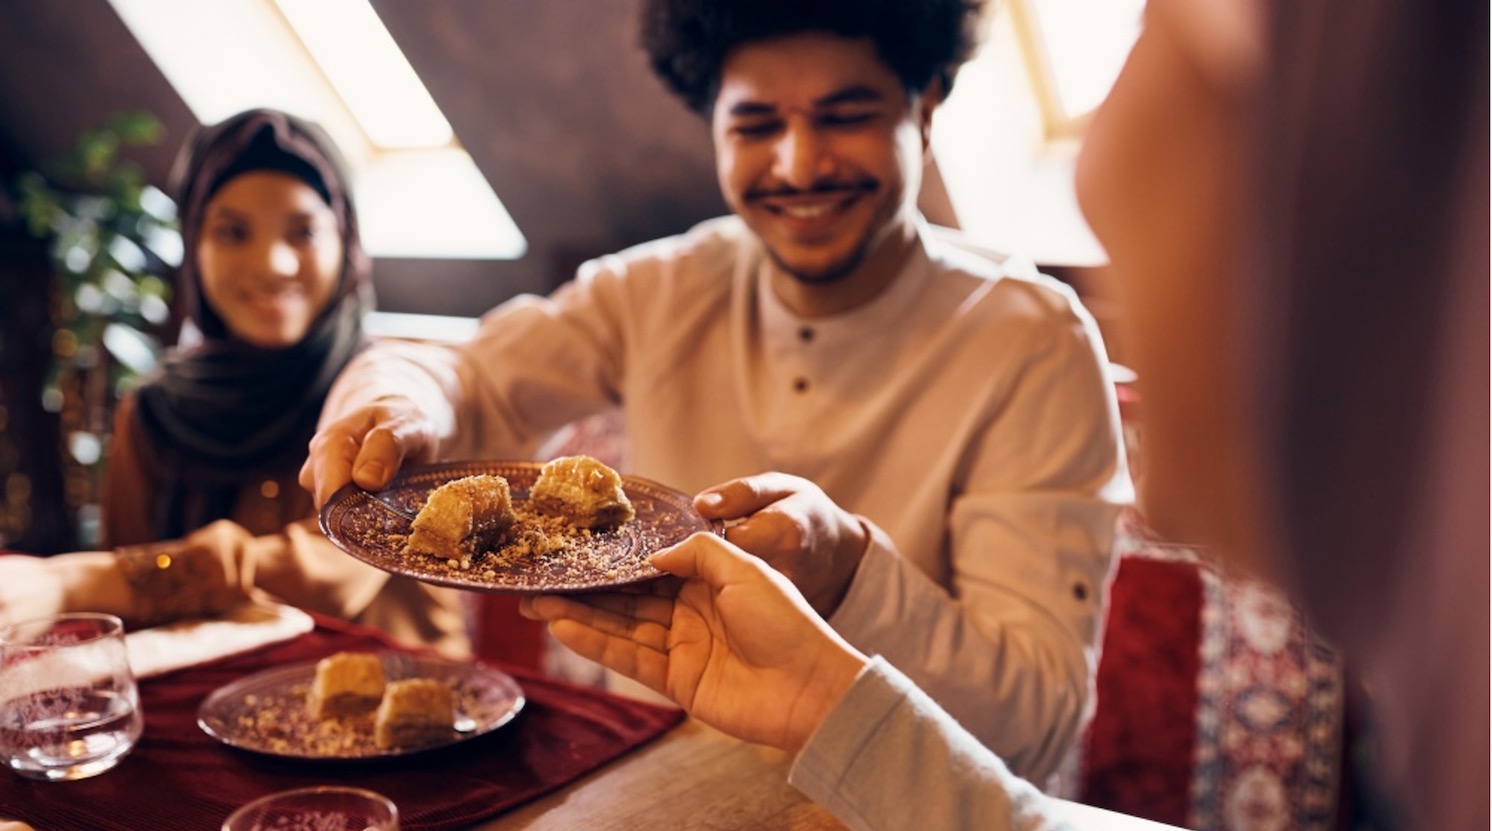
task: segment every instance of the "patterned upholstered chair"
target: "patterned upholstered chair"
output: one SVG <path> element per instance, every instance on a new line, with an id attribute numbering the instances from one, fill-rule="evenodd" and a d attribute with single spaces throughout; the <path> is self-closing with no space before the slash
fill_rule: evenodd
<path id="1" fill-rule="evenodd" d="M 1111 586 L 1097 680 L 1096 711 L 1079 748 L 1076 798 L 1086 803 L 1202 831 L 1277 831 L 1343 828 L 1349 814 L 1350 766 L 1344 766 L 1346 694 L 1342 661 L 1279 591 L 1258 581 L 1233 579 L 1200 558 L 1194 549 L 1164 543 L 1147 532 L 1135 514 L 1122 521 L 1117 567 Z"/>

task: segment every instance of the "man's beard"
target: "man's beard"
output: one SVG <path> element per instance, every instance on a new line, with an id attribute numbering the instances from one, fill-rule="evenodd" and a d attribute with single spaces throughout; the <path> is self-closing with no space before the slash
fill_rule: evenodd
<path id="1" fill-rule="evenodd" d="M 767 245 L 766 249 L 769 256 L 780 270 L 799 283 L 812 286 L 819 285 L 831 285 L 848 277 L 865 259 L 870 247 L 870 240 L 864 240 L 851 251 L 849 255 L 816 270 L 807 271 L 794 267 L 782 259 L 773 248 Z"/>

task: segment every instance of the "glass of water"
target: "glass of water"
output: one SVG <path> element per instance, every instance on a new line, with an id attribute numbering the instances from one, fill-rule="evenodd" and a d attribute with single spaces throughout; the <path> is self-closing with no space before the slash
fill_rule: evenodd
<path id="1" fill-rule="evenodd" d="M 83 779 L 109 770 L 131 751 L 139 739 L 143 725 L 137 687 L 127 658 L 122 621 L 112 614 L 74 613 L 20 622 L 0 629 L 0 757 L 12 770 L 31 778 L 56 781 Z"/>
<path id="2" fill-rule="evenodd" d="M 361 788 L 342 786 L 315 786 L 273 793 L 246 804 L 229 816 L 222 826 L 222 831 L 399 831 L 398 811 L 393 802 L 383 795 Z"/>

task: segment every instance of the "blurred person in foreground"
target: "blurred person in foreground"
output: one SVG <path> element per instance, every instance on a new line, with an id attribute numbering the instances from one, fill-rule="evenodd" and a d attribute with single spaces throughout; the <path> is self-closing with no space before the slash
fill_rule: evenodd
<path id="1" fill-rule="evenodd" d="M 1146 402 L 1147 508 L 1160 530 L 1207 542 L 1235 568 L 1269 576 L 1290 586 L 1316 624 L 1336 639 L 1368 684 L 1382 741 L 1376 778 L 1386 793 L 1372 827 L 1422 829 L 1489 828 L 1488 395 L 1488 6 L 1330 0 L 1273 3 L 1150 1 L 1143 33 L 1088 135 L 1078 170 L 1080 200 L 1123 292 Z M 684 580 L 676 594 L 540 597 L 525 606 L 563 642 L 672 696 L 698 718 L 740 737 L 794 753 L 790 782 L 857 828 L 1043 828 L 1055 822 L 1043 797 L 879 657 L 866 657 L 823 624 L 792 586 L 726 542 L 700 534 L 655 556 L 654 564 Z"/>
<path id="2" fill-rule="evenodd" d="M 659 77 L 710 124 L 721 191 L 734 214 L 590 263 L 550 297 L 517 297 L 487 314 L 472 342 L 452 347 L 390 345 L 356 359 L 334 389 L 302 480 L 322 503 L 345 482 L 380 489 L 402 465 L 443 458 L 527 458 L 552 433 L 576 418 L 617 407 L 623 409 L 630 473 L 692 493 L 703 516 L 731 523 L 727 537 L 787 576 L 842 636 L 896 664 L 1021 772 L 1041 782 L 1057 768 L 1078 733 L 1089 702 L 1116 516 L 1132 500 L 1110 370 L 1096 326 L 1070 289 L 1042 275 L 1011 273 L 930 227 L 915 208 L 935 114 L 973 45 L 982 5 L 964 0 L 732 0 L 656 0 L 642 4 L 643 41 Z"/>
<path id="3" fill-rule="evenodd" d="M 246 111 L 200 131 L 184 146 L 175 174 L 184 250 L 176 285 L 187 316 L 182 341 L 157 371 L 119 401 L 109 446 L 101 504 L 103 545 L 113 550 L 34 558 L 0 558 L 0 620 L 72 610 L 110 611 L 139 626 L 222 612 L 251 597 L 264 597 L 381 628 L 403 641 L 463 656 L 468 650 L 460 593 L 394 576 L 344 555 L 319 532 L 313 502 L 295 481 L 326 395 L 336 374 L 368 343 L 361 326 L 373 303 L 369 260 L 363 250 L 343 159 L 320 127 L 276 110 Z"/>

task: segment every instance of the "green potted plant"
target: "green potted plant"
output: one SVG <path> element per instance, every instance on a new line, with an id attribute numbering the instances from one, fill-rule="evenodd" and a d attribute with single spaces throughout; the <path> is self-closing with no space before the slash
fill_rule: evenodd
<path id="1" fill-rule="evenodd" d="M 141 166 L 121 154 L 125 148 L 157 143 L 164 133 L 159 120 L 147 112 L 125 112 L 81 136 L 72 154 L 40 169 L 20 174 L 16 184 L 21 212 L 31 234 L 49 240 L 53 271 L 51 365 L 43 393 L 43 406 L 60 417 L 67 506 L 75 520 L 80 546 L 91 547 L 97 536 L 97 495 L 114 404 L 119 394 L 134 378 L 153 369 L 170 323 L 168 269 L 179 264 L 182 248 L 173 201 L 147 182 Z"/>

